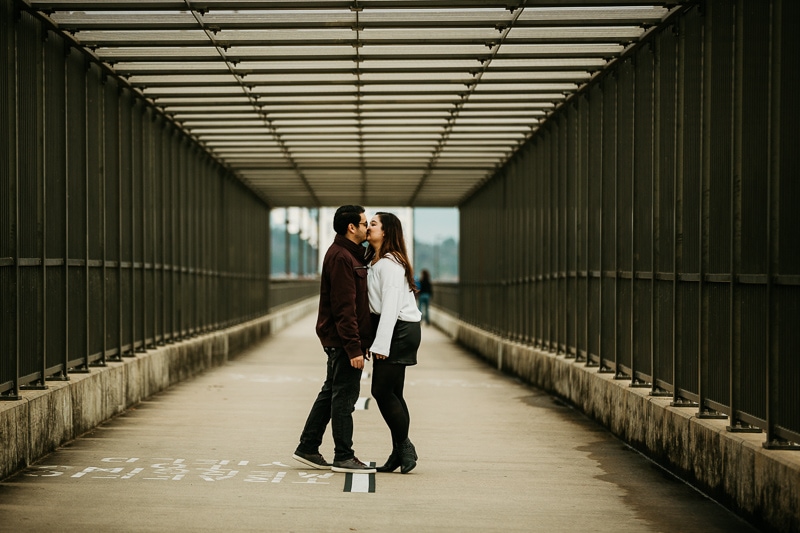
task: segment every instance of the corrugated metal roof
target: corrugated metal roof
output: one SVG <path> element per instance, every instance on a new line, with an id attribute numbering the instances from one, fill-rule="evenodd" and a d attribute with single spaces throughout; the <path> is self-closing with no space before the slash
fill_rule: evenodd
<path id="1" fill-rule="evenodd" d="M 211 1 L 107 0 L 84 1 L 54 0 L 30 3 L 132 85 L 273 206 L 324 206 L 355 202 L 370 205 L 453 206 L 465 199 L 525 142 L 553 110 L 644 35 L 647 30 L 662 23 L 680 1 L 591 0 L 417 1 L 388 0 L 316 1 L 249 0 Z"/>

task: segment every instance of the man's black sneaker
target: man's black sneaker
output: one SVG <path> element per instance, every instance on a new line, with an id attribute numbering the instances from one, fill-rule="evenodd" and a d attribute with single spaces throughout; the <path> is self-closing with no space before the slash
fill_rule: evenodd
<path id="1" fill-rule="evenodd" d="M 331 469 L 331 464 L 325 461 L 324 457 L 320 453 L 310 454 L 304 453 L 296 450 L 292 456 L 296 460 L 306 465 L 316 469 Z"/>
<path id="2" fill-rule="evenodd" d="M 375 473 L 377 468 L 367 465 L 354 457 L 344 461 L 334 461 L 332 468 L 333 472 L 350 473 Z"/>

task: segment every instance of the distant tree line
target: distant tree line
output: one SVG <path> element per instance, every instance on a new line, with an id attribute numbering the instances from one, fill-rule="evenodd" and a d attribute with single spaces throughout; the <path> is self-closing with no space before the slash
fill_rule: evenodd
<path id="1" fill-rule="evenodd" d="M 433 281 L 454 281 L 458 280 L 459 273 L 458 252 L 458 241 L 452 238 L 449 238 L 439 243 L 432 244 L 416 241 L 414 251 L 414 270 L 417 277 L 422 269 L 427 269 L 431 274 Z"/>

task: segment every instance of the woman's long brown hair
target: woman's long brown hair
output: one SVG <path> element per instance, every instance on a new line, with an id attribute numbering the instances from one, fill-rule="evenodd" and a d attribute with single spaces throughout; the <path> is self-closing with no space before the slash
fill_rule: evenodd
<path id="1" fill-rule="evenodd" d="M 417 293 L 416 285 L 413 274 L 413 268 L 408 259 L 401 222 L 394 214 L 386 212 L 378 212 L 375 214 L 379 217 L 384 233 L 384 239 L 379 250 L 376 255 L 377 258 L 382 258 L 387 254 L 391 254 L 397 262 L 401 264 L 404 268 L 407 282 L 412 292 Z"/>

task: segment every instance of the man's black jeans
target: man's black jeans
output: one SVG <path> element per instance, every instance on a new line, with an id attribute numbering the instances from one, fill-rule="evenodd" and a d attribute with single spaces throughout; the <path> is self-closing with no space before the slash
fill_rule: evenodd
<path id="1" fill-rule="evenodd" d="M 343 348 L 325 348 L 328 358 L 326 379 L 311 409 L 301 436 L 298 450 L 304 453 L 318 453 L 327 424 L 331 422 L 335 451 L 334 461 L 345 461 L 354 457 L 353 444 L 353 420 L 352 416 L 360 391 L 360 383 L 362 371 L 351 366 L 349 357 Z"/>

